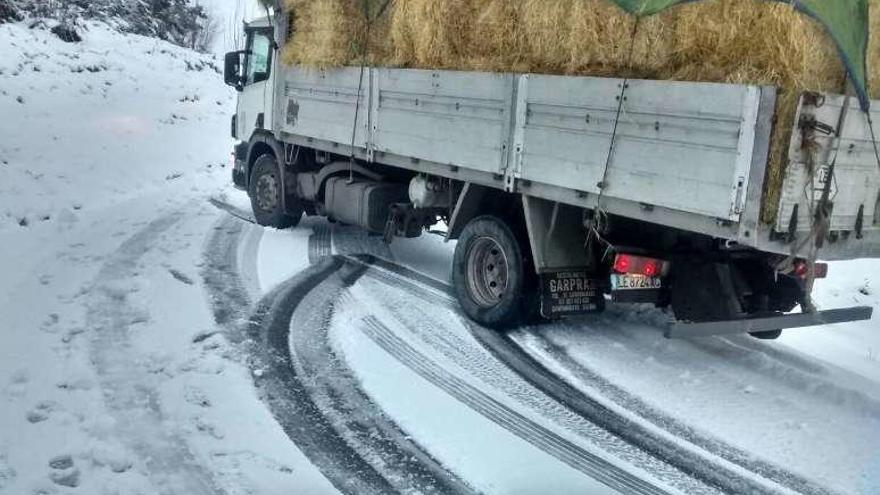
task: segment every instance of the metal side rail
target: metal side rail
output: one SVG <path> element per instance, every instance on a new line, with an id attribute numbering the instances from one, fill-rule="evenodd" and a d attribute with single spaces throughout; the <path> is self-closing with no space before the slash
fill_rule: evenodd
<path id="1" fill-rule="evenodd" d="M 692 323 L 680 322 L 672 323 L 665 333 L 666 338 L 674 339 L 761 332 L 808 327 L 868 320 L 872 318 L 873 308 L 865 306 L 797 314 L 753 318 L 740 320 Z"/>

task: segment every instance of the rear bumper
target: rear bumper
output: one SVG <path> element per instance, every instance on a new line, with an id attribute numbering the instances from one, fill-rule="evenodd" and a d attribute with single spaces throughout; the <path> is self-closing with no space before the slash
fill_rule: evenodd
<path id="1" fill-rule="evenodd" d="M 817 312 L 754 318 L 742 320 L 696 323 L 683 323 L 677 322 L 671 325 L 664 335 L 668 338 L 686 338 L 761 332 L 790 329 L 868 320 L 872 319 L 873 307 L 853 307 L 851 308 L 837 309 Z"/>
<path id="2" fill-rule="evenodd" d="M 670 298 L 670 294 L 668 289 L 644 289 L 640 290 L 623 290 L 611 291 L 611 296 L 612 302 L 630 304 L 653 304 L 663 306 L 668 305 Z"/>

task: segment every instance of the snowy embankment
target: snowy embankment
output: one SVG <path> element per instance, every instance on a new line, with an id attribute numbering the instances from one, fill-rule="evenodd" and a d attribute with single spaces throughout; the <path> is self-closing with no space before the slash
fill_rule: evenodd
<path id="1" fill-rule="evenodd" d="M 880 260 L 854 260 L 854 261 L 831 263 L 829 279 L 817 281 L 815 297 L 823 309 L 854 306 L 873 306 L 875 313 L 873 320 L 840 325 L 823 327 L 806 331 L 785 333 L 781 342 L 796 349 L 864 376 L 876 382 L 880 382 Z"/>
<path id="2" fill-rule="evenodd" d="M 121 34 L 99 24 L 89 24 L 80 44 L 65 44 L 44 28 L 19 23 L 0 25 L 0 158 L 0 422 L 0 493 L 278 493 L 293 485 L 313 494 L 334 490 L 286 438 L 253 389 L 251 373 L 219 331 L 206 302 L 201 279 L 204 240 L 212 231 L 219 213 L 206 202 L 211 195 L 224 194 L 229 182 L 229 122 L 235 94 L 223 85 L 215 59 L 148 38 Z"/>
<path id="3" fill-rule="evenodd" d="M 211 56 L 198 54 L 154 39 L 121 34 L 97 23 L 89 24 L 82 44 L 65 43 L 45 29 L 28 29 L 24 23 L 0 25 L 0 109 L 0 231 L 30 226 L 43 222 L 70 222 L 81 212 L 110 205 L 152 190 L 165 190 L 171 183 L 184 181 L 201 188 L 211 181 L 218 185 L 216 170 L 229 165 L 228 118 L 232 95 L 220 82 L 218 62 Z"/>

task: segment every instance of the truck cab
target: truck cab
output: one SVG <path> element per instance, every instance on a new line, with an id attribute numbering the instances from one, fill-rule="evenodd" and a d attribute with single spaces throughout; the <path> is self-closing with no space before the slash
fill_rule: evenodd
<path id="1" fill-rule="evenodd" d="M 274 85 L 274 76 L 276 69 L 278 47 L 274 37 L 274 28 L 269 18 L 260 18 L 245 24 L 245 49 L 226 54 L 225 81 L 239 92 L 235 113 L 232 119 L 231 127 L 232 137 L 242 143 L 236 150 L 233 177 L 235 185 L 247 190 L 248 182 L 247 144 L 258 134 L 271 135 L 273 131 Z"/>

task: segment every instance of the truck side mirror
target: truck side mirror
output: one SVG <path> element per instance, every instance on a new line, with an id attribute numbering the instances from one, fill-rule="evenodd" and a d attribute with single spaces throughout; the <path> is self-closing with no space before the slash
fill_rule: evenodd
<path id="1" fill-rule="evenodd" d="M 225 55 L 224 76 L 225 83 L 230 86 L 235 87 L 237 91 L 242 91 L 244 83 L 244 78 L 242 74 L 243 57 L 246 52 L 242 51 L 236 51 L 234 52 L 230 52 Z"/>

